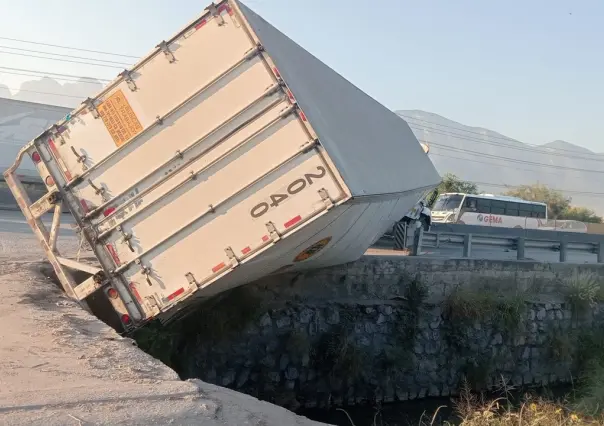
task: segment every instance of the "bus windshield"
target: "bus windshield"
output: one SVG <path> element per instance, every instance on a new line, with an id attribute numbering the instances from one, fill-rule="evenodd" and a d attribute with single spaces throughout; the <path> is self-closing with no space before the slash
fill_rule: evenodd
<path id="1" fill-rule="evenodd" d="M 464 195 L 456 194 L 449 195 L 443 195 L 439 196 L 432 209 L 434 211 L 451 211 L 459 207 L 460 207 L 461 203 L 463 199 Z"/>

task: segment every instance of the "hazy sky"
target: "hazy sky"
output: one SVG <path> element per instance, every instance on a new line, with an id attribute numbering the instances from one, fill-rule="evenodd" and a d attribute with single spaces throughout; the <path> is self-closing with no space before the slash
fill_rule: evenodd
<path id="1" fill-rule="evenodd" d="M 355 84 L 391 109 L 420 109 L 436 113 L 464 124 L 486 127 L 528 143 L 542 143 L 560 139 L 604 152 L 604 0 L 519 0 L 497 1 L 475 0 L 392 0 L 380 3 L 355 0 L 248 0 L 246 4 Z M 73 1 L 61 0 L 0 0 L 0 36 L 140 56 L 195 17 L 208 4 L 208 0 Z M 116 76 L 118 69 L 60 62 L 7 54 L 9 47 L 100 58 L 90 53 L 62 50 L 0 39 L 0 66 L 108 78 Z M 0 71 L 0 83 L 15 88 L 30 77 Z M 128 58 L 101 56 L 106 60 L 131 62 Z M 37 54 L 11 50 L 16 53 Z"/>

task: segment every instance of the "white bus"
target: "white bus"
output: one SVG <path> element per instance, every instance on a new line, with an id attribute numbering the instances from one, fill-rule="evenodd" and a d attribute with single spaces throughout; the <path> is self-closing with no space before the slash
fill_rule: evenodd
<path id="1" fill-rule="evenodd" d="M 543 229 L 550 228 L 547 216 L 547 207 L 545 203 L 528 201 L 515 197 L 486 194 L 479 195 L 459 193 L 445 193 L 438 197 L 432 208 L 432 223 L 458 223 L 463 224 L 514 228 Z M 557 228 L 554 224 L 552 229 Z"/>

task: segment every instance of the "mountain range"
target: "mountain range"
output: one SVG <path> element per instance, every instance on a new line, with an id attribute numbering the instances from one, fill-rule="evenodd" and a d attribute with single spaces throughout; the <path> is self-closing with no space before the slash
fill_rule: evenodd
<path id="1" fill-rule="evenodd" d="M 452 173 L 463 179 L 477 183 L 480 190 L 489 193 L 500 193 L 513 186 L 538 183 L 561 190 L 572 199 L 572 205 L 587 207 L 600 214 L 604 213 L 604 161 L 604 155 L 565 141 L 558 140 L 542 145 L 535 145 L 519 141 L 485 128 L 467 126 L 436 114 L 419 110 L 401 110 L 395 112 L 409 124 L 418 139 L 430 146 L 430 157 L 440 174 Z M 13 122 L 0 124 L 0 161 L 4 167 L 14 160 L 18 142 L 31 139 L 47 126 L 47 120 L 57 120 L 87 97 L 92 96 L 103 88 L 100 81 L 86 78 L 60 83 L 48 76 L 38 80 L 22 83 L 20 91 L 13 95 L 5 86 L 0 85 L 0 97 L 5 98 L 4 103 L 9 100 L 29 101 L 41 104 L 40 109 L 21 122 L 17 133 Z M 7 105 L 1 107 L 2 112 L 13 116 L 28 108 L 24 103 L 17 110 Z"/>
<path id="2" fill-rule="evenodd" d="M 590 208 L 598 213 L 604 213 L 604 155 L 566 141 L 558 140 L 541 145 L 535 145 L 519 141 L 488 129 L 464 125 L 433 113 L 417 110 L 403 110 L 395 112 L 409 124 L 417 138 L 430 146 L 429 155 L 440 174 L 452 173 L 463 179 L 477 183 L 480 190 L 487 193 L 501 193 L 514 186 L 539 183 L 562 191 L 566 196 L 571 198 L 572 205 Z"/>

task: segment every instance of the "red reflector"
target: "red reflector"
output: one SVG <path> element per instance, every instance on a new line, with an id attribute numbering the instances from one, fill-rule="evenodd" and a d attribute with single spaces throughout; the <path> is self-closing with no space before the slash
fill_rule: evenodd
<path id="1" fill-rule="evenodd" d="M 202 19 L 195 27 L 195 29 L 199 29 L 204 26 L 207 22 L 207 20 L 206 19 Z"/>
<path id="2" fill-rule="evenodd" d="M 103 215 L 106 217 L 113 213 L 116 209 L 112 207 L 110 208 L 109 208 L 105 210 L 104 209 Z"/>
<path id="3" fill-rule="evenodd" d="M 33 152 L 31 156 L 32 160 L 35 164 L 38 164 L 41 160 L 40 154 L 37 152 Z"/>
<path id="4" fill-rule="evenodd" d="M 136 288 L 135 283 L 130 283 L 129 286 L 132 292 L 140 304 L 141 302 L 142 304 L 142 300 L 139 293 L 138 292 Z"/>
<path id="5" fill-rule="evenodd" d="M 88 206 L 85 200 L 80 200 L 80 203 L 85 214 L 89 212 L 89 210 Z"/>
<path id="6" fill-rule="evenodd" d="M 121 263 L 119 258 L 115 249 L 111 244 L 107 244 L 106 247 L 113 259 L 116 264 L 116 265 L 120 265 Z"/>
<path id="7" fill-rule="evenodd" d="M 299 215 L 290 220 L 284 224 L 285 228 L 288 228 L 294 225 L 302 220 L 301 216 Z"/>
<path id="8" fill-rule="evenodd" d="M 221 263 L 212 268 L 212 272 L 216 273 L 217 272 L 221 270 L 226 266 L 224 262 Z"/>
<path id="9" fill-rule="evenodd" d="M 220 13 L 226 10 L 227 10 L 227 5 L 223 5 L 219 7 L 218 7 L 217 11 Z"/>
<path id="10" fill-rule="evenodd" d="M 307 121 L 307 119 L 304 113 L 300 110 L 299 113 L 300 118 L 304 121 Z"/>
<path id="11" fill-rule="evenodd" d="M 109 288 L 107 292 L 107 295 L 112 299 L 116 299 L 118 296 L 118 294 L 117 290 L 113 288 Z"/>
<path id="12" fill-rule="evenodd" d="M 296 102 L 292 92 L 288 89 L 287 92 L 287 94 L 291 102 L 294 103 Z"/>
<path id="13" fill-rule="evenodd" d="M 52 176 L 47 176 L 45 180 L 46 185 L 49 186 L 53 186 L 55 185 L 54 178 L 53 180 Z"/>
<path id="14" fill-rule="evenodd" d="M 264 242 L 268 242 L 270 239 L 271 238 L 267 235 L 266 235 L 262 237 L 262 241 Z"/>
<path id="15" fill-rule="evenodd" d="M 174 299 L 185 292 L 185 289 L 183 288 L 181 288 L 179 289 L 167 297 L 168 300 L 170 301 Z"/>
<path id="16" fill-rule="evenodd" d="M 121 316 L 121 320 L 123 324 L 128 325 L 130 324 L 131 320 L 131 319 L 128 314 L 124 314 Z"/>
<path id="17" fill-rule="evenodd" d="M 251 249 L 249 246 L 244 248 L 240 251 L 244 254 L 246 254 L 250 252 L 251 250 Z"/>
<path id="18" fill-rule="evenodd" d="M 282 78 L 281 77 L 280 73 L 276 67 L 273 67 L 273 70 L 275 74 L 278 78 Z"/>

